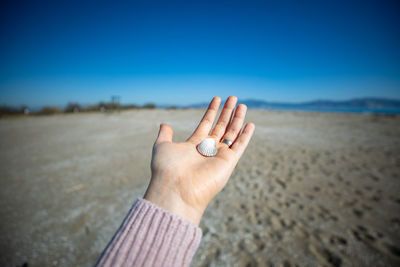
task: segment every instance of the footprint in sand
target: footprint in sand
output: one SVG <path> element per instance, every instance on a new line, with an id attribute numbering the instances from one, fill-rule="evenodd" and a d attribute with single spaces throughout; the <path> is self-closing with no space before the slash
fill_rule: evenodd
<path id="1" fill-rule="evenodd" d="M 378 195 L 373 195 L 375 196 L 372 196 L 371 200 L 375 202 L 379 202 L 381 199 L 382 198 Z"/>
<path id="2" fill-rule="evenodd" d="M 355 209 L 353 210 L 354 216 L 355 214 L 358 218 L 362 218 L 364 214 L 361 210 Z"/>
<path id="3" fill-rule="evenodd" d="M 282 187 L 284 189 L 286 189 L 286 183 L 283 181 L 279 179 L 276 179 L 276 183 Z"/>
<path id="4" fill-rule="evenodd" d="M 343 261 L 340 256 L 339 256 L 335 254 L 331 251 L 327 249 L 314 244 L 310 244 L 309 248 L 312 253 L 316 258 L 319 263 L 318 265 L 324 266 L 327 265 L 337 267 L 342 266 L 343 262 Z"/>
<path id="5" fill-rule="evenodd" d="M 357 189 L 353 191 L 355 192 L 354 193 L 360 196 L 363 196 L 363 192 L 361 190 Z"/>
<path id="6" fill-rule="evenodd" d="M 398 259 L 400 259 L 400 248 L 396 246 L 389 244 L 383 244 L 382 248 L 388 252 L 393 256 L 397 258 Z"/>
<path id="7" fill-rule="evenodd" d="M 375 242 L 378 241 L 383 238 L 383 235 L 381 233 L 373 231 L 369 229 L 362 225 L 358 225 L 357 227 L 351 230 L 350 229 L 350 233 L 355 239 L 356 240 L 362 242 L 367 245 L 373 247 Z"/>
<path id="8" fill-rule="evenodd" d="M 379 182 L 380 180 L 380 178 L 372 174 L 370 174 L 369 177 L 375 182 Z"/>
<path id="9" fill-rule="evenodd" d="M 340 236 L 334 235 L 333 235 L 329 238 L 329 242 L 333 245 L 340 245 L 347 246 L 348 243 L 346 239 Z"/>

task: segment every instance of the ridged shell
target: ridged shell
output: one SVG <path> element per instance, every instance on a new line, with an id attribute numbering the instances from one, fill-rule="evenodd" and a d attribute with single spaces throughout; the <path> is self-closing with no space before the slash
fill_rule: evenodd
<path id="1" fill-rule="evenodd" d="M 198 152 L 203 155 L 206 156 L 211 157 L 209 156 L 214 156 L 217 154 L 218 150 L 216 146 L 216 142 L 214 139 L 210 138 L 207 138 L 203 140 L 197 147 Z"/>

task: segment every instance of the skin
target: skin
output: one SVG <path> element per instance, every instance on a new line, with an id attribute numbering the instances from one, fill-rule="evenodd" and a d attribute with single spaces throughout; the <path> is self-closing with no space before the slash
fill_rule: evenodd
<path id="1" fill-rule="evenodd" d="M 151 165 L 152 178 L 143 198 L 162 208 L 178 215 L 198 225 L 208 204 L 226 185 L 236 165 L 246 148 L 254 132 L 255 127 L 254 123 L 247 123 L 241 132 L 247 109 L 242 103 L 235 108 L 238 97 L 230 96 L 227 100 L 216 124 L 212 129 L 221 101 L 220 97 L 214 97 L 210 103 L 207 110 L 195 131 L 185 142 L 176 143 L 172 141 L 173 131 L 169 125 L 161 124 L 158 136 L 154 144 Z M 198 152 L 196 147 L 204 138 L 214 138 L 217 142 L 218 154 L 213 157 L 205 157 Z M 224 139 L 233 141 L 232 147 L 220 142 Z"/>

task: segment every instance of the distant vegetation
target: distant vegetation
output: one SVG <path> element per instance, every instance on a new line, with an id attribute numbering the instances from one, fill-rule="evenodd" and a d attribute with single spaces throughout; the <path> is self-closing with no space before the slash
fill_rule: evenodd
<path id="1" fill-rule="evenodd" d="M 63 112 L 63 110 L 57 107 L 50 106 L 47 106 L 43 107 L 40 111 L 35 113 L 35 114 L 40 115 L 49 115 L 58 114 Z"/>
<path id="2" fill-rule="evenodd" d="M 68 103 L 64 109 L 54 106 L 45 106 L 37 111 L 33 111 L 26 106 L 22 106 L 18 108 L 7 106 L 0 106 L 0 117 L 16 115 L 50 115 L 66 113 L 94 112 L 112 112 L 125 110 L 138 109 L 155 109 L 157 106 L 153 103 L 147 103 L 141 106 L 132 104 L 126 105 L 121 105 L 120 103 L 110 102 L 100 102 L 99 104 L 83 106 L 77 103 Z"/>
<path id="3" fill-rule="evenodd" d="M 13 115 L 22 114 L 26 114 L 26 113 L 28 109 L 27 107 L 23 106 L 19 108 L 12 107 L 6 106 L 0 106 L 0 116 L 3 115 Z"/>
<path id="4" fill-rule="evenodd" d="M 342 112 L 356 112 L 381 113 L 400 114 L 400 100 L 376 98 L 361 98 L 344 101 L 336 101 L 322 100 L 299 103 L 286 103 L 268 102 L 261 100 L 246 99 L 239 102 L 243 104 L 246 104 L 248 108 L 255 109 L 305 111 L 316 111 L 320 112 L 324 111 L 333 112 L 337 111 Z M 26 106 L 16 107 L 4 106 L 0 106 L 0 117 L 18 115 L 49 115 L 67 113 L 98 112 L 117 112 L 125 110 L 140 109 L 148 109 L 163 108 L 172 110 L 176 109 L 199 108 L 206 108 L 209 103 L 201 103 L 184 106 L 177 106 L 169 105 L 157 106 L 153 103 L 147 103 L 141 106 L 133 104 L 125 105 L 121 105 L 117 97 L 118 101 L 103 102 L 93 105 L 88 105 L 84 106 L 73 102 L 67 104 L 65 108 L 53 106 L 45 106 L 38 110 L 33 110 Z"/>
<path id="5" fill-rule="evenodd" d="M 143 108 L 148 109 L 155 109 L 156 107 L 156 105 L 152 103 L 145 103 L 147 104 L 143 105 Z"/>

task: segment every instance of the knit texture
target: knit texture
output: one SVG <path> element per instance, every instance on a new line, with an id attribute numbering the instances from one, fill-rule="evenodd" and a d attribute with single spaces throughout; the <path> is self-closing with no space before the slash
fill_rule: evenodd
<path id="1" fill-rule="evenodd" d="M 96 266 L 189 266 L 192 258 L 200 243 L 202 235 L 201 229 L 196 225 L 176 215 L 165 210 L 146 200 L 140 198 L 136 200 L 122 224 L 98 260 Z"/>

